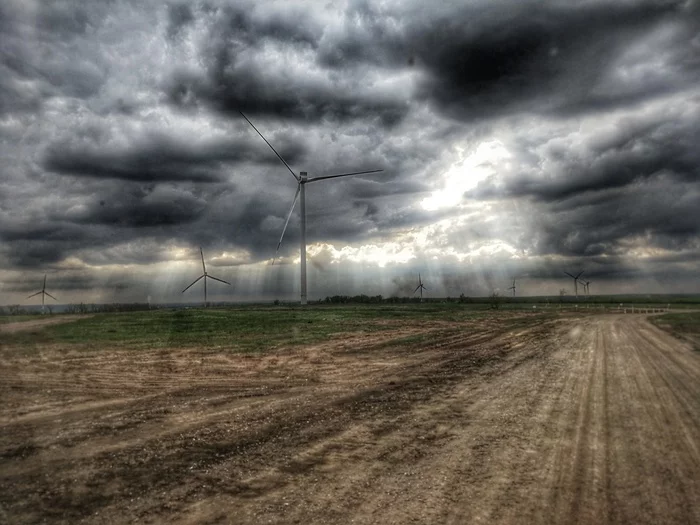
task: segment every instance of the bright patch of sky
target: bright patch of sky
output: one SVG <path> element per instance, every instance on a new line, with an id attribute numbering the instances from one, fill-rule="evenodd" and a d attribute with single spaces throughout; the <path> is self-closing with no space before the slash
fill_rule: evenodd
<path id="1" fill-rule="evenodd" d="M 510 169 L 509 160 L 511 156 L 504 144 L 498 140 L 482 141 L 472 154 L 467 154 L 466 148 L 456 146 L 459 159 L 442 176 L 443 181 L 442 188 L 435 191 L 428 197 L 422 200 L 421 204 L 423 208 L 430 211 L 459 205 L 465 192 L 475 188 L 482 181 L 491 176 L 497 176 L 499 167 Z"/>

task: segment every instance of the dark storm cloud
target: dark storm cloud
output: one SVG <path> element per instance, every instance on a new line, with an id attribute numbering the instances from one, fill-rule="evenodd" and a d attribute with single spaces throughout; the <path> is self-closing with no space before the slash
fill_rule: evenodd
<path id="1" fill-rule="evenodd" d="M 273 66 L 262 59 L 267 52 L 263 46 L 272 42 L 284 51 L 313 52 L 323 31 L 308 12 L 293 10 L 282 15 L 262 15 L 254 13 L 251 5 L 236 5 L 217 10 L 204 45 L 198 50 L 205 68 L 203 74 L 179 70 L 169 81 L 165 90 L 171 102 L 183 108 L 194 107 L 204 104 L 224 113 L 236 116 L 242 111 L 253 116 L 264 115 L 284 119 L 315 121 L 326 119 L 334 121 L 365 120 L 376 119 L 385 126 L 394 126 L 405 116 L 409 108 L 408 101 L 399 100 L 391 93 L 384 93 L 367 87 L 361 82 L 340 82 L 326 73 L 308 75 L 301 73 L 295 74 L 294 56 Z"/>
<path id="2" fill-rule="evenodd" d="M 368 2 L 354 2 L 349 10 L 354 23 L 341 34 L 329 36 L 323 43 L 318 56 L 323 65 L 340 69 L 371 63 L 380 67 L 395 68 L 414 67 L 426 73 L 417 97 L 432 101 L 447 116 L 458 119 L 486 118 L 512 112 L 535 112 L 556 115 L 594 111 L 623 106 L 660 94 L 687 88 L 700 80 L 700 60 L 691 43 L 700 25 L 694 17 L 697 9 L 682 1 L 609 3 L 599 2 L 575 3 L 565 2 L 499 1 L 467 4 L 457 7 L 437 6 L 433 9 L 405 8 L 412 16 L 382 9 Z M 661 49 L 649 49 L 649 53 L 665 53 L 664 70 L 652 71 L 642 79 L 616 73 L 643 65 L 649 55 L 626 57 L 625 52 L 657 30 L 672 30 L 673 36 L 660 41 Z"/>
<path id="3" fill-rule="evenodd" d="M 34 224 L 27 221 L 19 221 L 16 223 L 4 223 L 0 228 L 0 239 L 6 242 L 21 241 L 29 243 L 42 241 L 51 242 L 57 242 L 80 241 L 85 239 L 84 230 L 78 226 L 67 223 L 61 223 L 53 221 L 47 221 L 43 224 Z"/>
<path id="4" fill-rule="evenodd" d="M 43 165 L 46 170 L 62 174 L 105 179 L 121 179 L 143 182 L 181 181 L 216 182 L 227 179 L 226 167 L 231 164 L 247 162 L 271 162 L 275 161 L 260 145 L 251 141 L 222 140 L 205 143 L 177 139 L 161 134 L 138 138 L 129 146 L 115 146 L 108 144 L 96 144 L 87 142 L 71 143 L 58 142 L 48 147 L 43 159 Z M 302 143 L 286 140 L 277 142 L 281 153 L 293 163 L 305 152 Z"/>
<path id="5" fill-rule="evenodd" d="M 227 1 L 147 3 L 118 0 L 107 2 L 11 2 L 0 2 L 0 261 L 3 272 L 25 269 L 64 271 L 67 263 L 99 266 L 140 265 L 133 278 L 143 283 L 150 264 L 164 261 L 185 247 L 202 246 L 223 269 L 271 259 L 294 195 L 294 183 L 273 153 L 237 113 L 244 110 L 292 167 L 314 175 L 383 168 L 384 173 L 309 185 L 307 196 L 308 241 L 334 245 L 313 259 L 310 279 L 348 272 L 339 282 L 352 287 L 366 261 L 335 261 L 339 248 L 359 251 L 361 243 L 414 254 L 410 269 L 444 270 L 430 281 L 450 293 L 485 293 L 516 274 L 556 282 L 564 270 L 580 268 L 597 280 L 633 282 L 644 277 L 691 282 L 699 249 L 699 165 L 700 4 L 669 1 L 588 2 L 548 1 L 402 2 L 348 1 L 339 8 L 332 3 Z M 438 202 L 459 176 L 473 176 L 469 157 L 488 141 L 501 143 L 509 159 L 485 158 L 477 170 L 492 172 L 454 208 Z M 258 279 L 266 293 L 291 289 L 298 273 L 292 263 Z M 299 252 L 298 203 L 279 255 L 288 261 Z M 68 288 L 103 287 L 85 267 Z M 131 276 L 117 275 L 110 290 L 126 289 Z M 438 210 L 425 210 L 422 203 L 435 192 Z M 377 270 L 375 284 L 392 279 Z"/>
<path id="6" fill-rule="evenodd" d="M 378 119 L 380 123 L 386 126 L 396 125 L 408 111 L 407 103 L 394 101 L 387 95 L 357 95 L 346 89 L 320 85 L 310 85 L 281 78 L 266 77 L 252 64 L 234 67 L 235 58 L 221 57 L 209 72 L 208 77 L 203 79 L 186 73 L 176 74 L 167 88 L 168 96 L 173 103 L 185 108 L 197 105 L 201 102 L 227 114 L 237 116 L 240 110 L 252 116 L 264 115 L 290 119 L 317 121 L 323 119 L 342 121 L 357 119 Z"/>
<path id="7" fill-rule="evenodd" d="M 187 3 L 175 3 L 168 5 L 167 9 L 168 15 L 168 20 L 167 33 L 169 38 L 173 38 L 178 35 L 181 29 L 194 20 L 192 9 Z"/>
<path id="8" fill-rule="evenodd" d="M 437 32 L 425 35 L 426 41 L 435 45 L 423 47 L 428 53 L 423 60 L 432 77 L 424 87 L 424 95 L 456 116 L 480 116 L 514 110 L 524 111 L 539 110 L 557 112 L 573 109 L 584 111 L 608 103 L 619 105 L 638 94 L 639 86 L 625 86 L 625 92 L 619 97 L 595 92 L 618 56 L 632 40 L 648 32 L 677 10 L 677 4 L 653 2 L 619 5 L 601 4 L 557 5 L 526 2 L 516 4 L 491 4 L 475 13 L 465 8 L 462 15 L 445 21 L 438 40 Z M 467 20 L 474 31 L 465 30 Z"/>
<path id="9" fill-rule="evenodd" d="M 623 255 L 630 247 L 661 248 L 667 250 L 681 250 L 695 247 L 700 233 L 698 214 L 700 207 L 700 193 L 696 185 L 688 184 L 670 186 L 662 181 L 651 181 L 621 190 L 608 190 L 600 202 L 593 200 L 582 206 L 567 206 L 566 202 L 544 205 L 534 225 L 536 232 L 529 247 L 535 254 L 558 254 L 566 256 L 584 256 Z"/>
<path id="10" fill-rule="evenodd" d="M 3 247 L 0 251 L 8 262 L 10 267 L 15 267 L 28 269 L 35 268 L 40 268 L 60 262 L 64 257 L 74 249 L 82 245 L 85 240 L 85 235 L 79 235 L 65 240 L 50 239 L 41 239 L 16 242 L 6 247 Z"/>
<path id="11" fill-rule="evenodd" d="M 482 182 L 469 196 L 477 198 L 529 196 L 541 201 L 557 201 L 569 198 L 578 200 L 604 197 L 592 197 L 586 192 L 595 192 L 612 188 L 620 188 L 649 178 L 665 178 L 668 183 L 700 181 L 700 151 L 694 146 L 700 138 L 700 124 L 697 119 L 697 111 L 684 115 L 665 116 L 664 120 L 643 118 L 641 122 L 623 122 L 616 132 L 603 137 L 597 136 L 587 140 L 585 151 L 576 151 L 564 144 L 548 148 L 543 159 L 550 160 L 550 173 L 519 174 L 509 177 L 495 177 Z M 523 152 L 526 157 L 530 152 Z"/>
<path id="12" fill-rule="evenodd" d="M 202 216 L 206 208 L 206 203 L 188 192 L 176 191 L 161 186 L 150 190 L 140 187 L 133 187 L 130 192 L 122 192 L 116 199 L 114 194 L 97 202 L 93 201 L 82 216 L 76 219 L 87 224 L 100 224 L 116 226 L 142 228 L 146 227 L 183 225 L 194 221 Z"/>
<path id="13" fill-rule="evenodd" d="M 106 73 L 97 56 L 82 48 L 76 39 L 86 33 L 87 28 L 99 24 L 104 7 L 96 3 L 88 9 L 66 2 L 32 3 L 10 2 L 0 6 L 0 114 L 28 111 L 37 111 L 49 97 L 64 96 L 86 98 L 96 94 L 106 81 Z"/>

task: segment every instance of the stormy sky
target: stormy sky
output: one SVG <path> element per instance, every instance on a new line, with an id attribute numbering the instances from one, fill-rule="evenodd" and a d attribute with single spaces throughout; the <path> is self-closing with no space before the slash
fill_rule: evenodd
<path id="1" fill-rule="evenodd" d="M 592 293 L 700 293 L 700 1 L 580 1 L 478 0 L 428 3 L 421 1 L 196 1 L 188 2 L 4 0 L 0 10 L 0 304 L 24 304 L 48 273 L 47 290 L 63 302 L 199 301 L 201 289 L 181 290 L 202 273 L 198 247 L 202 246 L 210 274 L 233 283 L 209 285 L 212 300 L 296 299 L 299 293 L 299 213 L 293 212 L 276 264 L 270 265 L 296 190 L 295 179 L 240 114 L 248 116 L 295 172 L 308 171 L 309 177 L 380 168 L 382 173 L 309 183 L 306 194 L 310 300 L 336 294 L 411 295 L 420 272 L 430 296 L 485 295 L 495 290 L 505 293 L 515 277 L 518 295 L 557 295 L 562 288 L 573 294 L 573 284 L 563 273 L 584 271 Z"/>

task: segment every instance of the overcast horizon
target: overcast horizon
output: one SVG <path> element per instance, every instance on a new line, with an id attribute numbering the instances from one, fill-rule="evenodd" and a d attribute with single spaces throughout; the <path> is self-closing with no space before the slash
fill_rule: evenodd
<path id="1" fill-rule="evenodd" d="M 700 1 L 494 1 L 446 2 L 430 7 L 420 1 L 299 1 L 97 2 L 8 0 L 0 8 L 0 304 L 34 304 L 46 273 L 48 290 L 60 303 L 195 302 L 202 298 L 199 283 L 182 295 L 181 291 L 201 274 L 200 245 L 210 274 L 233 284 L 209 283 L 210 301 L 299 300 L 299 205 L 293 213 L 275 265 L 270 265 L 297 187 L 292 175 L 238 112 L 245 113 L 295 171 L 313 176 L 376 169 L 385 171 L 307 185 L 308 300 L 335 295 L 412 295 L 420 274 L 431 297 L 507 294 L 515 277 L 518 295 L 574 295 L 573 281 L 563 273 L 584 271 L 592 294 L 700 293 Z"/>

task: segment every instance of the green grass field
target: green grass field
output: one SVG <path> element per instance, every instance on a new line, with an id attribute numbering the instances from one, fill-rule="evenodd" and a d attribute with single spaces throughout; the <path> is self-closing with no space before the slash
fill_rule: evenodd
<path id="1" fill-rule="evenodd" d="M 25 314 L 27 315 L 0 315 L 0 325 L 8 323 L 21 322 L 38 318 L 38 315 Z"/>
<path id="2" fill-rule="evenodd" d="M 700 312 L 695 311 L 693 312 L 671 313 L 659 316 L 650 317 L 650 320 L 657 326 L 670 332 L 675 335 L 686 339 L 692 343 L 697 351 L 700 351 Z"/>
<path id="3" fill-rule="evenodd" d="M 460 323 L 491 317 L 498 319 L 504 329 L 527 325 L 555 315 L 599 313 L 599 308 L 559 309 L 558 305 L 536 309 L 522 305 L 501 305 L 500 310 L 493 310 L 482 304 L 426 303 L 422 304 L 370 304 L 295 306 L 248 306 L 225 308 L 189 308 L 117 313 L 104 313 L 87 316 L 76 321 L 1 334 L 0 348 L 22 348 L 27 350 L 49 344 L 79 350 L 165 348 L 195 347 L 236 352 L 260 352 L 286 347 L 322 342 L 346 333 L 371 333 L 396 328 L 401 325 L 411 327 L 425 325 L 425 334 L 403 336 L 412 341 L 416 338 L 428 340 L 438 329 L 455 330 L 455 326 L 442 328 L 434 322 Z M 684 312 L 652 317 L 652 323 L 687 338 L 700 347 L 700 312 Z M 0 317 L 0 323 L 43 319 L 36 315 Z"/>
<path id="4" fill-rule="evenodd" d="M 199 347 L 225 349 L 240 352 L 257 352 L 273 349 L 282 345 L 289 346 L 307 344 L 326 340 L 343 333 L 382 331 L 404 323 L 411 326 L 417 323 L 436 321 L 460 322 L 491 315 L 504 316 L 504 326 L 519 322 L 511 314 L 495 312 L 491 310 L 466 308 L 456 304 L 424 304 L 420 305 L 364 305 L 305 307 L 256 307 L 158 310 L 138 312 L 99 314 L 68 323 L 52 325 L 30 330 L 3 334 L 0 345 L 29 347 L 47 344 L 56 344 L 85 349 L 119 348 Z M 521 314 L 531 316 L 530 311 Z"/>

